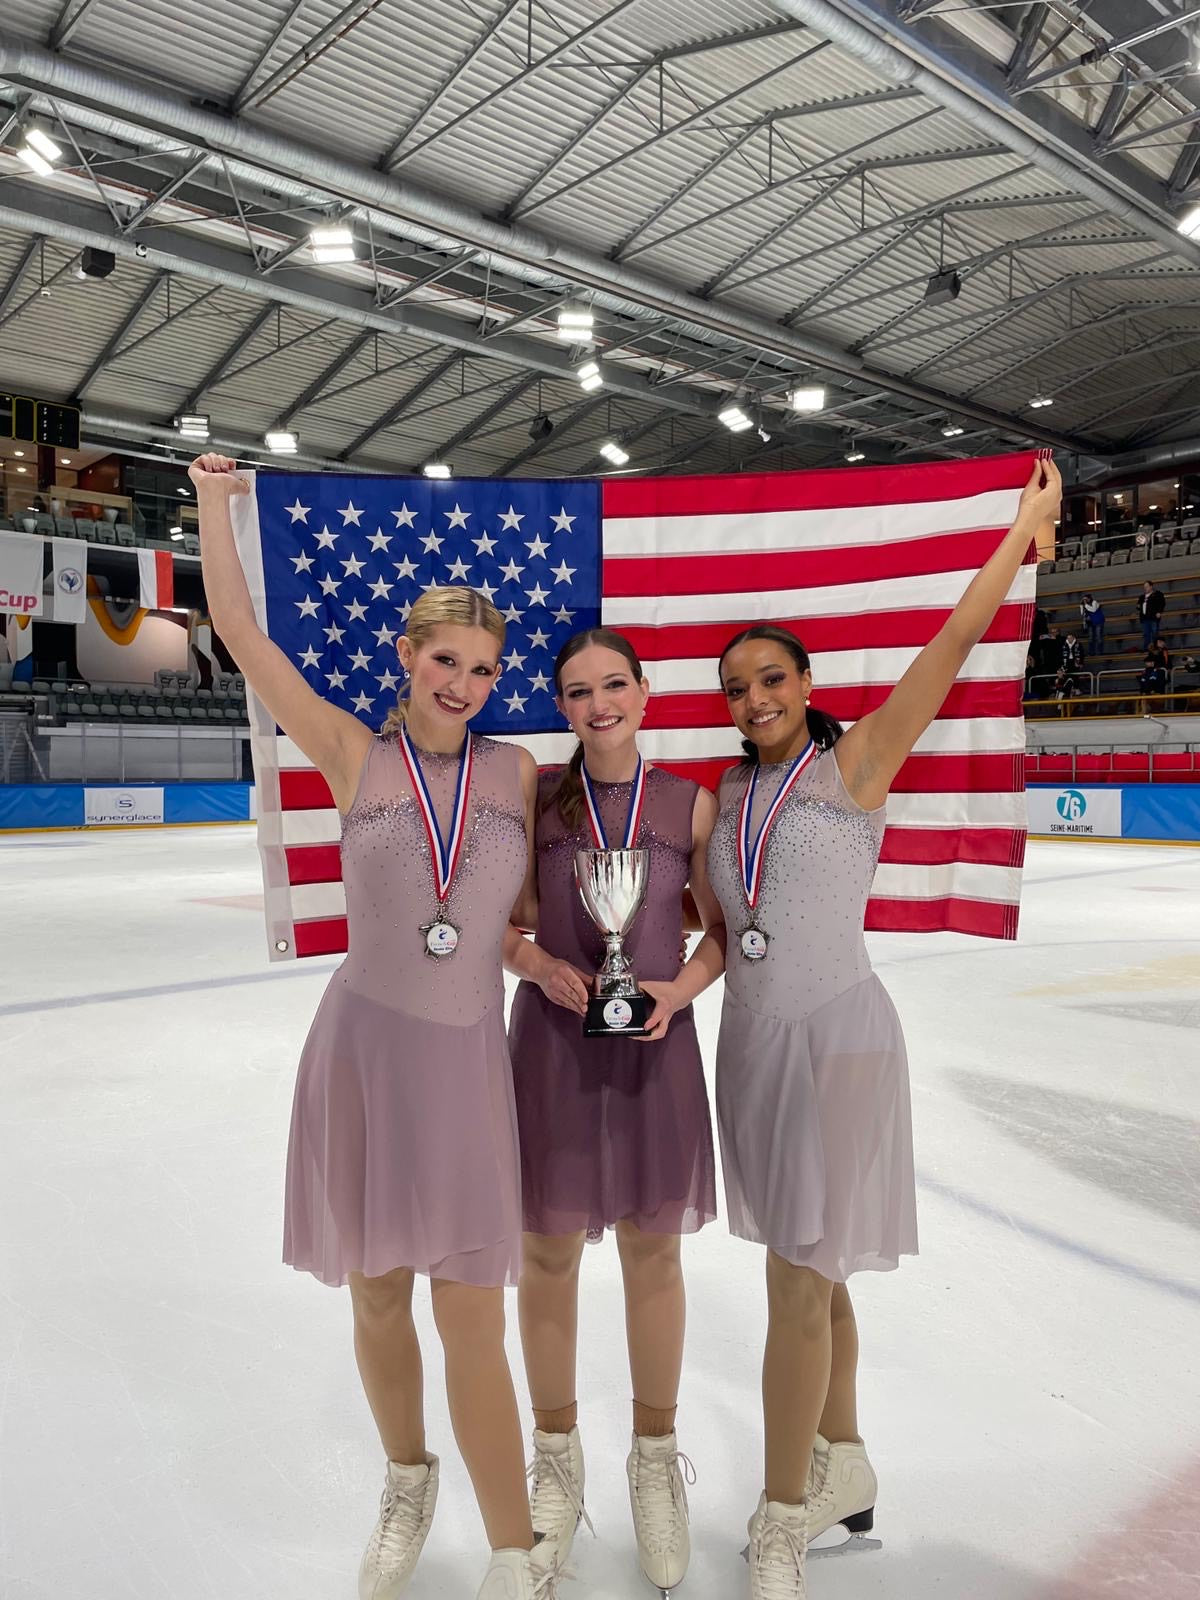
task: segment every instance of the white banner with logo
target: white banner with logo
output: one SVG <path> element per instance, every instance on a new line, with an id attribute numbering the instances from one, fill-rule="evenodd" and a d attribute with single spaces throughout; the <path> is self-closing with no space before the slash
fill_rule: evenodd
<path id="1" fill-rule="evenodd" d="M 164 790 L 160 787 L 88 787 L 84 790 L 85 810 L 85 825 L 160 824 L 164 822 Z"/>
<path id="2" fill-rule="evenodd" d="M 1058 789 L 1047 787 L 1030 788 L 1027 792 L 1029 834 L 1064 837 L 1120 838 L 1122 834 L 1122 794 L 1119 786 L 1087 788 L 1069 786 Z"/>
<path id="3" fill-rule="evenodd" d="M 52 542 L 53 566 L 53 621 L 70 625 L 82 625 L 86 619 L 87 607 L 87 573 L 88 545 L 84 541 L 54 538 Z"/>
<path id="4" fill-rule="evenodd" d="M 43 573 L 44 539 L 23 533 L 0 531 L 0 613 L 39 616 L 43 615 Z"/>

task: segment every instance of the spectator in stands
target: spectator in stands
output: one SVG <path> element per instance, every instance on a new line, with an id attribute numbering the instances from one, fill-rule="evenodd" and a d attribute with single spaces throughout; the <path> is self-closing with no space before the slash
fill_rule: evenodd
<path id="1" fill-rule="evenodd" d="M 1152 659 L 1156 666 L 1160 667 L 1164 674 L 1169 674 L 1171 664 L 1171 660 L 1168 649 L 1162 641 L 1158 640 L 1152 645 L 1147 653 L 1147 660 Z"/>
<path id="2" fill-rule="evenodd" d="M 1062 663 L 1062 643 L 1053 629 L 1047 629 L 1045 633 L 1034 639 L 1033 651 L 1039 673 L 1052 676 Z"/>
<path id="3" fill-rule="evenodd" d="M 1142 629 L 1143 648 L 1148 650 L 1158 639 L 1161 620 L 1165 607 L 1165 595 L 1149 580 L 1145 580 L 1142 594 L 1137 600 L 1138 614 Z"/>
<path id="4" fill-rule="evenodd" d="M 1027 653 L 1025 672 L 1025 680 L 1024 697 L 1026 700 L 1036 698 L 1035 688 L 1039 687 L 1034 681 L 1037 671 L 1037 663 L 1031 647 Z"/>
<path id="5" fill-rule="evenodd" d="M 1058 670 L 1054 677 L 1052 695 L 1055 700 L 1061 702 L 1068 702 L 1075 698 L 1079 692 L 1077 682 L 1066 667 L 1062 666 Z M 1069 711 L 1064 707 L 1064 714 L 1069 715 Z"/>
<path id="6" fill-rule="evenodd" d="M 1080 605 L 1081 616 L 1088 628 L 1088 654 L 1094 656 L 1104 651 L 1105 614 L 1102 605 L 1090 594 L 1085 594 Z"/>
<path id="7" fill-rule="evenodd" d="M 1183 674 L 1200 677 L 1200 663 L 1194 655 L 1188 655 L 1183 660 L 1180 666 L 1179 671 Z"/>
<path id="8" fill-rule="evenodd" d="M 1069 633 L 1062 643 L 1061 652 L 1061 665 L 1070 672 L 1080 672 L 1083 668 L 1083 656 L 1082 645 L 1073 632 Z"/>
<path id="9" fill-rule="evenodd" d="M 1139 678 L 1139 683 L 1143 696 L 1156 696 L 1165 694 L 1167 686 L 1167 670 L 1161 663 L 1161 659 L 1152 652 L 1147 652 L 1143 670 Z M 1140 715 L 1149 715 L 1152 709 L 1148 699 L 1142 698 L 1139 708 Z"/>
<path id="10" fill-rule="evenodd" d="M 1040 607 L 1035 610 L 1032 638 L 1035 642 L 1045 636 L 1050 630 L 1050 626 L 1047 612 Z"/>

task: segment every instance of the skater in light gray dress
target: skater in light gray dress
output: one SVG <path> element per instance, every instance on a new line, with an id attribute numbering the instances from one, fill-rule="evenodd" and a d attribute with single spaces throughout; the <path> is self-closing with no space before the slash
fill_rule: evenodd
<path id="1" fill-rule="evenodd" d="M 710 844 L 709 875 L 727 924 L 726 988 L 717 1059 L 717 1108 L 731 1232 L 767 1247 L 768 1332 L 763 1368 L 765 1487 L 748 1528 L 751 1600 L 804 1600 L 807 1543 L 834 1528 L 859 1539 L 873 1524 L 876 1481 L 858 1434 L 855 1397 L 857 1334 L 846 1281 L 856 1270 L 890 1270 L 917 1245 L 907 1062 L 899 1019 L 870 962 L 862 932 L 865 907 L 878 859 L 889 787 L 1006 597 L 1032 541 L 1047 536 L 1061 500 L 1061 480 L 1052 462 L 1038 457 L 1013 524 L 935 639 L 923 649 L 883 705 L 846 731 L 810 704 L 812 676 L 800 641 L 780 627 L 752 627 L 730 641 L 720 661 L 721 684 L 748 754 L 721 782 L 721 810 Z M 655 987 L 662 1011 L 694 1000 L 703 971 L 717 963 L 703 943 L 675 981 Z"/>

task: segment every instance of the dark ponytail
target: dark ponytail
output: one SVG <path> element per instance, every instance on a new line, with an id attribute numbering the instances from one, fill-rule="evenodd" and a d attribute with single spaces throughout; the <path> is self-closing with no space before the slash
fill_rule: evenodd
<path id="1" fill-rule="evenodd" d="M 810 659 L 800 640 L 788 630 L 771 624 L 758 624 L 745 629 L 737 634 L 726 645 L 718 662 L 718 677 L 722 676 L 721 670 L 725 659 L 731 650 L 747 641 L 762 640 L 778 644 L 789 653 L 800 675 L 810 670 Z M 806 722 L 810 735 L 821 750 L 830 750 L 845 731 L 839 721 L 830 714 L 810 705 L 806 709 Z M 744 738 L 742 764 L 746 766 L 756 766 L 759 761 L 759 750 L 752 741 Z"/>
<path id="2" fill-rule="evenodd" d="M 557 655 L 554 666 L 555 692 L 561 700 L 563 672 L 570 660 L 584 649 L 593 645 L 609 649 L 621 655 L 627 662 L 636 682 L 640 684 L 644 677 L 642 665 L 631 643 L 621 634 L 605 627 L 595 627 L 577 632 L 565 642 Z M 572 829 L 579 827 L 584 811 L 584 794 L 581 774 L 584 761 L 584 745 L 579 741 L 558 783 L 543 802 L 542 811 L 556 808 L 566 825 Z"/>

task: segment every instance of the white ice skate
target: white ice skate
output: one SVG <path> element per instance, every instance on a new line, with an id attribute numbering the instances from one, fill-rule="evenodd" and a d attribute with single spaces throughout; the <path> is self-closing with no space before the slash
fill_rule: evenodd
<path id="1" fill-rule="evenodd" d="M 494 1551 L 476 1600 L 559 1600 L 559 1580 L 565 1575 L 554 1556 L 553 1549 L 543 1541 L 532 1550 L 508 1549 Z"/>
<path id="2" fill-rule="evenodd" d="M 682 1583 L 690 1560 L 689 1514 L 684 1475 L 689 1483 L 695 1483 L 695 1472 L 689 1459 L 678 1451 L 675 1432 L 662 1437 L 635 1436 L 627 1464 L 632 1513 L 641 1569 L 649 1582 L 658 1588 L 664 1600 L 668 1600 L 672 1590 Z"/>
<path id="3" fill-rule="evenodd" d="M 568 1434 L 548 1433 L 534 1429 L 534 1457 L 527 1470 L 531 1485 L 531 1509 L 533 1528 L 539 1542 L 552 1546 L 560 1566 L 567 1562 L 579 1523 L 583 1519 L 594 1534 L 594 1529 L 584 1506 L 585 1468 L 579 1431 L 576 1425 Z"/>
<path id="4" fill-rule="evenodd" d="M 806 1600 L 805 1562 L 807 1513 L 804 1505 L 794 1506 L 768 1501 L 764 1492 L 748 1526 L 750 1542 L 743 1555 L 749 1562 L 751 1600 Z"/>
<path id="5" fill-rule="evenodd" d="M 380 1515 L 360 1564 L 358 1586 L 360 1600 L 394 1600 L 408 1584 L 429 1532 L 438 1493 L 439 1464 L 437 1456 L 427 1456 L 425 1465 L 404 1465 L 388 1461 L 385 1487 L 381 1498 Z"/>
<path id="6" fill-rule="evenodd" d="M 812 1485 L 807 1500 L 808 1522 L 808 1553 L 812 1557 L 881 1548 L 881 1541 L 865 1537 L 873 1526 L 878 1481 L 861 1443 L 829 1443 L 819 1436 L 814 1452 Z"/>

